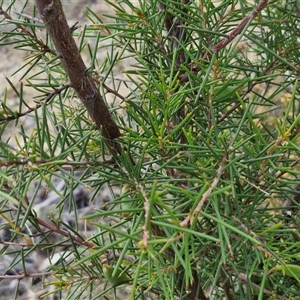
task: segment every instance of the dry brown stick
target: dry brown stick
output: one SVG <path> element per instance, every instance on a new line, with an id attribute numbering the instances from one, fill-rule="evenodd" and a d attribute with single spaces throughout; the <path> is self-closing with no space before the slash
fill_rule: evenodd
<path id="1" fill-rule="evenodd" d="M 87 68 L 84 63 L 73 38 L 64 13 L 60 0 L 36 0 L 35 2 L 40 15 L 44 23 L 46 29 L 52 40 L 64 68 L 67 73 L 72 86 L 80 99 L 86 108 L 91 118 L 96 124 L 98 128 L 103 128 L 103 133 L 105 138 L 111 141 L 120 136 L 120 132 L 116 124 L 111 117 L 110 113 L 91 76 L 87 72 Z"/>

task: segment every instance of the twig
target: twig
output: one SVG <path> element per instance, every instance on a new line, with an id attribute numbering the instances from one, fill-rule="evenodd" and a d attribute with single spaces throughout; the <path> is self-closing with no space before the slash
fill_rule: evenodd
<path id="1" fill-rule="evenodd" d="M 96 74 L 101 78 L 107 78 L 109 79 L 118 81 L 131 83 L 131 80 L 128 79 L 115 76 L 107 76 L 106 74 L 102 74 L 98 73 Z"/>
<path id="2" fill-rule="evenodd" d="M 218 169 L 217 172 L 216 176 L 213 181 L 211 185 L 208 189 L 203 195 L 198 205 L 197 206 L 180 224 L 181 227 L 187 227 L 187 226 L 192 220 L 195 216 L 197 214 L 200 212 L 204 204 L 208 199 L 208 198 L 214 189 L 218 184 L 220 180 L 224 170 L 226 166 L 227 153 L 225 152 L 224 152 L 222 160 Z"/>
<path id="3" fill-rule="evenodd" d="M 20 32 L 22 32 L 28 36 L 33 40 L 40 46 L 44 53 L 48 52 L 54 54 L 52 55 L 56 55 L 55 51 L 52 50 L 40 40 L 38 39 L 29 31 L 23 26 L 20 24 L 16 24 L 14 25 L 22 31 Z M 13 21 L 13 19 L 8 13 L 3 10 L 1 6 L 0 7 L 0 15 L 4 15 L 5 18 Z"/>
<path id="4" fill-rule="evenodd" d="M 39 278 L 45 276 L 50 276 L 54 274 L 54 272 L 43 272 L 39 273 L 31 273 L 19 275 L 4 275 L 0 276 L 0 279 L 4 280 L 8 280 L 17 279 L 19 280 L 27 278 Z"/>
<path id="5" fill-rule="evenodd" d="M 34 107 L 29 108 L 27 111 L 23 112 L 15 112 L 14 114 L 7 117 L 4 117 L 0 118 L 0 123 L 3 122 L 7 121 L 16 120 L 23 116 L 27 115 L 34 111 L 42 106 L 42 103 L 44 103 L 48 103 L 54 96 L 58 95 L 65 90 L 71 86 L 70 82 L 67 83 L 59 87 L 54 89 L 53 91 L 48 93 L 43 101 L 44 102 L 40 103 L 39 103 Z"/>
<path id="6" fill-rule="evenodd" d="M 297 159 L 292 163 L 289 165 L 289 168 L 292 169 L 295 165 L 299 164 L 300 160 L 300 158 Z M 276 175 L 276 179 L 280 179 L 283 175 L 287 173 L 287 171 L 285 170 L 283 171 L 279 171 L 281 172 Z"/>
<path id="7" fill-rule="evenodd" d="M 237 36 L 242 32 L 246 25 L 258 15 L 268 4 L 268 0 L 261 0 L 254 8 L 250 14 L 243 19 L 240 23 L 234 30 L 230 32 L 228 36 L 209 48 L 209 50 L 204 53 L 202 59 L 207 60 L 211 59 L 210 58 L 212 53 L 217 53 L 227 45 Z M 188 74 L 181 74 L 179 78 L 180 78 L 181 85 L 189 80 L 189 78 Z M 196 65 L 193 64 L 191 67 L 191 71 L 195 74 L 199 72 L 200 71 L 200 67 Z M 239 102 L 235 105 L 239 106 Z M 235 106 L 234 109 L 236 108 Z"/>
<path id="8" fill-rule="evenodd" d="M 16 165 L 14 166 L 19 166 L 21 165 L 26 166 L 29 168 L 33 167 L 33 165 L 38 165 L 40 166 L 44 164 L 48 164 L 53 160 L 36 160 L 32 163 L 31 158 L 24 160 L 20 159 L 22 160 L 1 161 L 0 159 L 0 167 L 6 167 Z M 63 166 L 65 169 L 70 170 L 77 166 L 82 167 L 94 166 L 97 165 L 95 162 L 87 161 L 82 162 L 78 161 L 71 161 L 66 159 L 59 161 L 55 161 L 55 165 Z"/>
<path id="9" fill-rule="evenodd" d="M 149 234 L 149 226 L 151 217 L 150 206 L 150 199 L 148 198 L 143 186 L 139 183 L 137 183 L 139 190 L 143 196 L 144 200 L 144 204 L 145 218 L 144 224 L 142 228 L 143 236 L 143 238 L 141 242 L 142 243 L 141 245 L 143 249 L 148 249 L 148 242 L 150 237 Z"/>
<path id="10" fill-rule="evenodd" d="M 13 242 L 4 241 L 0 240 L 0 245 L 14 246 L 25 247 L 31 248 L 36 246 L 37 245 L 25 243 Z"/>
<path id="11" fill-rule="evenodd" d="M 248 16 L 246 16 L 234 30 L 225 38 L 210 48 L 210 52 L 216 53 L 218 52 L 227 45 L 237 36 L 242 32 L 246 25 L 254 19 L 268 4 L 268 0 L 261 0 Z"/>
<path id="12" fill-rule="evenodd" d="M 0 167 L 19 166 L 24 166 L 30 170 L 30 169 L 34 167 L 34 165 L 38 165 L 41 167 L 44 165 L 48 165 L 52 162 L 52 171 L 56 171 L 59 169 L 55 166 L 59 166 L 61 170 L 62 169 L 69 171 L 76 170 L 85 169 L 92 166 L 99 166 L 99 164 L 109 165 L 113 165 L 115 164 L 115 160 L 113 158 L 102 161 L 96 162 L 98 163 L 91 161 L 73 161 L 65 159 L 66 160 L 53 161 L 52 159 L 46 160 L 36 160 L 33 162 L 30 160 L 33 158 L 27 158 L 29 159 L 11 160 L 8 161 L 0 160 Z"/>
<path id="13" fill-rule="evenodd" d="M 79 245 L 87 246 L 89 248 L 93 248 L 97 245 L 91 242 L 85 241 L 78 237 L 70 234 L 70 233 L 66 231 L 61 229 L 55 225 L 49 223 L 39 218 L 35 217 L 34 217 L 38 224 L 48 229 L 53 232 L 55 232 L 59 234 L 68 238 L 71 237 L 74 242 Z"/>
<path id="14" fill-rule="evenodd" d="M 69 238 L 71 237 L 74 242 L 79 245 L 86 246 L 89 248 L 93 248 L 97 246 L 97 245 L 91 242 L 87 241 L 85 241 L 77 236 L 73 235 L 66 231 L 61 229 L 55 225 L 53 224 L 51 224 L 37 217 L 32 214 L 30 214 L 29 217 L 34 219 L 38 224 L 48 229 L 52 232 L 58 233 L 59 234 L 65 237 Z M 11 210 L 16 211 L 18 211 L 18 208 L 5 204 L 7 205 L 4 206 Z M 23 208 L 26 209 L 26 207 Z"/>
<path id="15" fill-rule="evenodd" d="M 126 98 L 121 95 L 116 91 L 107 86 L 104 82 L 100 82 L 100 81 L 94 78 L 93 79 L 94 81 L 100 85 L 102 85 L 107 91 L 107 92 L 111 93 L 117 97 L 119 97 L 119 98 L 123 100 L 121 101 L 125 101 Z"/>
<path id="16" fill-rule="evenodd" d="M 15 14 L 24 18 L 32 21 L 38 23 L 43 24 L 43 21 L 41 19 L 34 17 L 30 16 L 26 14 L 15 12 Z"/>

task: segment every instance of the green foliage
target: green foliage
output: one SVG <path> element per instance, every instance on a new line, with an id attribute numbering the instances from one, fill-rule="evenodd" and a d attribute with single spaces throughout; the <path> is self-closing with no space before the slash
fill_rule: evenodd
<path id="1" fill-rule="evenodd" d="M 45 297 L 55 293 L 62 299 L 119 299 L 122 292 L 130 299 L 295 299 L 299 296 L 299 186 L 299 67 L 298 27 L 300 5 L 293 1 L 260 1 L 257 8 L 251 1 L 187 1 L 155 0 L 134 2 L 127 0 L 116 2 L 106 0 L 115 13 L 99 15 L 87 7 L 85 11 L 88 23 L 72 31 L 79 49 L 89 64 L 89 72 L 100 84 L 99 88 L 122 134 L 116 141 L 123 151 L 117 153 L 93 125 L 70 85 L 55 49 L 34 12 L 31 19 L 21 14 L 15 19 L 9 19 L 13 12 L 13 4 L 6 8 L 1 1 L 2 23 L 10 23 L 13 29 L 1 33 L 0 46 L 26 53 L 26 58 L 16 72 L 20 85 L 7 78 L 8 87 L 18 100 L 18 107 L 12 107 L 10 97 L 6 91 L 1 94 L 0 129 L 2 136 L 13 122 L 18 133 L 0 141 L 0 212 L 2 233 L 9 229 L 9 236 L 1 239 L 1 256 L 13 257 L 6 270 L 22 264 L 20 277 L 6 273 L 0 274 L 3 281 L 31 277 L 41 277 L 46 287 Z M 34 253 L 42 253 L 50 264 L 37 275 L 29 272 L 26 260 Z M 88 208 L 82 208 L 73 195 L 80 186 L 88 191 Z M 45 194 L 53 193 L 58 200 L 46 211 L 40 199 L 41 189 Z M 100 198 L 104 186 L 110 191 L 112 200 L 104 204 Z M 35 90 L 34 103 L 26 94 L 25 89 Z M 125 73 L 117 75 L 114 70 L 125 63 Z M 30 120 L 35 125 L 25 126 L 25 119 Z M 58 182 L 64 183 L 60 190 Z"/>

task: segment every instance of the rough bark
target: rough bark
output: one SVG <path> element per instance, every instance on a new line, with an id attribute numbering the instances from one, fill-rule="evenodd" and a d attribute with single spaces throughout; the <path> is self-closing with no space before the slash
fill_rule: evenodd
<path id="1" fill-rule="evenodd" d="M 86 108 L 91 118 L 96 124 L 98 128 L 103 128 L 103 133 L 105 138 L 111 141 L 120 136 L 120 132 L 116 124 L 111 117 L 110 113 L 91 76 L 87 72 L 87 68 L 84 63 L 73 38 L 72 33 L 68 25 L 60 0 L 36 0 L 35 2 L 40 15 L 44 23 L 46 29 L 52 40 L 64 68 L 68 75 L 71 85 Z"/>

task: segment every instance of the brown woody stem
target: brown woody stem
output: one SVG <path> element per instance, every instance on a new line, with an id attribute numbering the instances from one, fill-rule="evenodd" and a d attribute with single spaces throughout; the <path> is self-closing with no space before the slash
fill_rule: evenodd
<path id="1" fill-rule="evenodd" d="M 96 124 L 98 128 L 103 128 L 103 133 L 105 138 L 112 141 L 114 139 L 120 136 L 120 132 L 116 124 L 111 117 L 110 113 L 91 76 L 87 72 L 87 68 L 84 63 L 73 38 L 64 13 L 60 0 L 36 0 L 35 2 L 40 15 L 44 23 L 46 29 L 51 38 L 65 70 L 67 72 L 71 85 L 86 108 L 91 118 Z"/>

